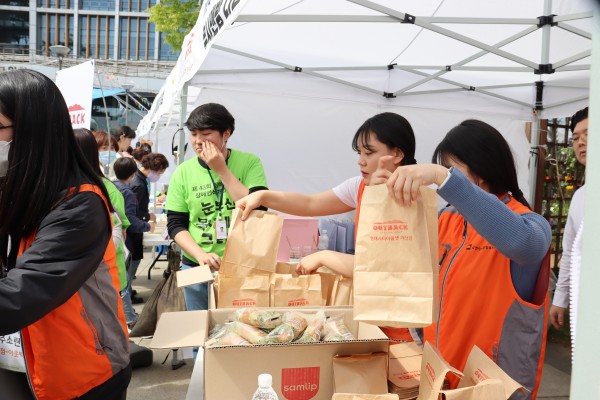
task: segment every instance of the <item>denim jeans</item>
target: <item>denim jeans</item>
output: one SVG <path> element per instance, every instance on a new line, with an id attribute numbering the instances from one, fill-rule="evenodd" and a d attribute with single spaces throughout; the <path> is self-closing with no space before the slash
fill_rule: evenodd
<path id="1" fill-rule="evenodd" d="M 208 310 L 208 283 L 200 284 L 189 286 L 183 288 L 183 292 L 185 300 L 187 310 Z M 182 270 L 186 270 L 194 267 L 186 264 L 182 264 Z"/>
<path id="2" fill-rule="evenodd" d="M 124 309 L 125 316 L 126 318 L 126 322 L 128 325 L 137 321 L 138 315 L 135 311 L 132 304 L 131 297 L 130 286 L 128 280 L 128 284 L 120 293 Z"/>

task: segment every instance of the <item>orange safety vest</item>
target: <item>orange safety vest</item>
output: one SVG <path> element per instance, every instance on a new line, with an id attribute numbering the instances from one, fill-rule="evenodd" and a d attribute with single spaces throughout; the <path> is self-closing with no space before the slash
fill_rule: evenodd
<path id="1" fill-rule="evenodd" d="M 379 327 L 387 337 L 395 341 L 404 342 L 413 342 L 414 340 L 408 328 L 401 328 L 383 327 Z M 359 221 L 361 202 L 365 186 L 365 182 L 363 178 L 360 184 L 358 194 L 357 209 L 356 207 L 355 220 L 354 241 L 356 245 L 356 237 Z M 393 344 L 392 342 L 389 343 Z"/>
<path id="2" fill-rule="evenodd" d="M 474 229 L 458 212 L 454 207 L 448 207 L 439 215 L 439 245 L 440 269 L 439 278 L 440 310 L 437 322 L 424 329 L 424 339 L 437 347 L 444 358 L 455 368 L 463 370 L 469 353 L 474 345 L 478 346 L 510 376 L 532 392 L 522 395 L 517 395 L 519 399 L 535 399 L 541 376 L 545 350 L 547 319 L 549 276 L 549 256 L 544 259 L 540 268 L 532 302 L 523 301 L 514 289 L 510 269 L 510 259 L 503 255 Z M 513 198 L 506 195 L 500 197 L 509 208 L 520 215 L 532 211 Z M 452 388 L 456 386 L 458 378 L 450 378 Z"/>
<path id="3" fill-rule="evenodd" d="M 72 399 L 80 396 L 105 382 L 129 364 L 128 347 L 128 335 L 123 307 L 119 292 L 120 285 L 113 241 L 109 240 L 102 262 L 94 273 L 78 291 L 67 301 L 37 321 L 21 330 L 23 348 L 27 373 L 33 390 L 38 400 Z M 102 198 L 108 210 L 108 205 L 100 189 L 96 186 L 89 184 L 80 185 L 80 192 L 94 192 Z M 30 247 L 36 236 L 36 231 L 20 242 L 19 256 Z"/>

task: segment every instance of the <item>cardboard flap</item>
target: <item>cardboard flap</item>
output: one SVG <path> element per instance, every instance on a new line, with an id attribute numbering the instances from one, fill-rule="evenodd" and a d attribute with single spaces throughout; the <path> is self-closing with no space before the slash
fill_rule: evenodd
<path id="1" fill-rule="evenodd" d="M 483 399 L 488 400 L 506 400 L 504 389 L 504 386 L 501 380 L 495 379 L 488 379 L 479 383 L 475 386 L 467 387 L 444 391 L 441 392 L 443 400 L 479 400 Z"/>
<path id="2" fill-rule="evenodd" d="M 421 368 L 421 376 L 419 388 L 419 400 L 437 400 L 442 388 L 445 378 L 448 373 L 453 373 L 459 376 L 463 375 L 460 371 L 454 368 L 444 360 L 439 351 L 428 342 L 426 342 L 424 347 Z"/>
<path id="3" fill-rule="evenodd" d="M 361 322 L 358 322 L 358 331 L 357 338 L 362 340 L 367 339 L 388 339 L 388 337 L 375 325 L 370 324 Z"/>
<path id="4" fill-rule="evenodd" d="M 192 285 L 201 283 L 214 281 L 214 277 L 208 265 L 202 265 L 197 267 L 184 270 L 177 271 L 177 281 L 178 287 L 184 287 Z"/>
<path id="5" fill-rule="evenodd" d="M 464 375 L 457 388 L 473 386 L 490 379 L 500 380 L 505 391 L 505 398 L 509 398 L 515 391 L 519 390 L 526 391 L 519 383 L 514 380 L 507 374 L 495 363 L 477 346 L 473 346 L 466 363 L 464 370 Z"/>
<path id="6" fill-rule="evenodd" d="M 188 347 L 198 347 L 203 345 L 206 339 L 208 331 L 208 311 L 194 311 L 172 312 L 163 313 L 159 320 L 151 343 L 149 347 L 156 348 L 170 349 Z"/>

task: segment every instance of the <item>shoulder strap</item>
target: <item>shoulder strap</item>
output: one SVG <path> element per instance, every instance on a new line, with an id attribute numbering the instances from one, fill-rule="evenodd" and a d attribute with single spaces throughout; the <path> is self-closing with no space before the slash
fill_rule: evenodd
<path id="1" fill-rule="evenodd" d="M 365 185 L 365 180 L 363 179 L 360 184 L 359 186 L 357 200 L 357 206 L 355 215 L 355 219 L 354 240 L 355 245 L 356 243 L 356 238 L 359 221 L 360 211 L 361 207 L 362 197 L 364 191 Z"/>

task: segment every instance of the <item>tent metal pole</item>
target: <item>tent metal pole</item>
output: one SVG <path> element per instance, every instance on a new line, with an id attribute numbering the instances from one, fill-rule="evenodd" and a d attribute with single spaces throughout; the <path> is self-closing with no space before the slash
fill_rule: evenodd
<path id="1" fill-rule="evenodd" d="M 554 22 L 558 22 L 574 20 L 584 19 L 593 17 L 593 11 L 587 11 L 589 12 L 585 12 L 573 14 L 568 14 L 560 16 L 555 16 L 553 20 Z"/>
<path id="2" fill-rule="evenodd" d="M 256 73 L 287 72 L 289 68 L 282 67 L 280 68 L 255 68 L 231 69 L 198 70 L 197 74 L 203 75 L 233 73 Z M 454 65 L 450 67 L 454 71 L 477 71 L 488 72 L 492 71 L 503 72 L 531 72 L 533 69 L 526 67 L 512 67 L 490 66 L 466 66 Z M 327 67 L 303 67 L 302 71 L 318 72 L 349 71 L 365 71 L 388 70 L 388 66 L 383 66 Z M 410 70 L 431 70 L 447 72 L 446 66 L 438 65 L 394 65 L 395 68 L 404 70 L 410 72 Z"/>
<path id="3" fill-rule="evenodd" d="M 296 71 L 297 67 L 262 57 L 225 47 L 217 45 L 213 45 L 212 47 L 217 49 L 223 51 L 271 64 L 280 66 L 285 68 L 291 71 Z M 379 90 L 373 89 L 368 87 L 356 84 L 340 79 L 317 73 L 308 71 L 306 72 L 302 69 L 299 69 L 298 72 L 306 73 L 306 74 L 327 80 L 342 84 L 379 95 L 384 94 Z"/>
<path id="4" fill-rule="evenodd" d="M 494 46 L 500 47 L 510 43 L 531 33 L 537 30 L 537 26 L 533 26 L 528 28 L 497 43 Z M 415 87 L 423 84 L 433 79 L 438 79 L 438 77 L 448 72 L 446 71 L 439 71 L 438 73 L 431 75 L 424 79 L 408 86 L 394 93 L 396 95 L 402 93 L 411 89 Z M 462 60 L 451 66 L 452 69 L 456 66 L 461 66 L 465 64 L 475 60 L 487 54 L 487 51 L 481 51 L 467 58 Z"/>
<path id="5" fill-rule="evenodd" d="M 183 85 L 180 95 L 180 102 L 179 125 L 180 131 L 178 150 L 177 160 L 177 164 L 179 165 L 184 162 L 185 152 L 185 143 L 186 139 L 185 134 L 183 127 L 186 120 L 187 114 L 187 98 L 189 81 Z"/>
<path id="6" fill-rule="evenodd" d="M 590 99 L 589 98 L 589 94 L 586 93 L 586 94 L 558 102 L 547 105 L 544 106 L 544 109 L 548 109 L 559 106 Z"/>
<path id="7" fill-rule="evenodd" d="M 558 27 L 570 32 L 578 35 L 591 40 L 591 33 L 568 24 L 561 22 L 557 23 Z"/>
<path id="8" fill-rule="evenodd" d="M 414 20 L 414 24 L 429 30 L 481 49 L 526 66 L 536 69 L 538 68 L 538 64 L 495 47 L 466 36 L 416 18 Z M 401 21 L 405 20 L 406 14 L 371 2 L 367 0 L 346 0 L 362 6 L 397 18 Z"/>
<path id="9" fill-rule="evenodd" d="M 591 65 L 589 64 L 584 64 L 582 65 L 572 65 L 564 66 L 559 68 L 555 68 L 555 71 L 572 71 L 589 70 L 591 69 Z"/>
<path id="10" fill-rule="evenodd" d="M 535 207 L 536 188 L 538 163 L 539 161 L 539 146 L 540 124 L 540 120 L 539 113 L 535 111 L 534 118 L 532 123 L 531 138 L 531 143 L 529 165 L 529 178 L 528 182 L 529 186 L 529 196 L 528 200 L 531 207 Z"/>
<path id="11" fill-rule="evenodd" d="M 550 43 L 551 25 L 547 24 L 542 27 L 542 45 L 541 64 L 549 64 Z M 552 11 L 552 4 L 551 0 L 544 0 L 544 6 L 543 15 L 546 16 L 550 15 Z"/>
<path id="12" fill-rule="evenodd" d="M 251 15 L 241 15 L 236 19 L 236 23 L 246 23 L 251 22 L 266 23 L 279 22 L 309 22 L 326 23 L 330 22 L 373 23 L 398 23 L 397 18 L 387 15 L 380 16 L 364 15 L 329 15 L 283 14 L 253 14 Z M 530 25 L 538 25 L 538 18 L 479 18 L 457 17 L 439 17 L 417 16 L 417 18 L 428 23 L 463 24 L 507 24 Z"/>
<path id="13" fill-rule="evenodd" d="M 579 53 L 572 56 L 559 61 L 553 64 L 553 68 L 559 68 L 569 64 L 576 61 L 590 56 L 591 54 L 591 50 L 587 50 Z"/>
<path id="14" fill-rule="evenodd" d="M 536 93 L 534 117 L 531 134 L 531 144 L 529 164 L 529 201 L 531 206 L 535 207 L 536 190 L 537 174 L 539 158 L 540 117 L 540 113 L 544 108 L 543 100 L 544 82 L 540 80 L 536 84 Z M 551 26 L 547 24 L 542 27 L 542 41 L 541 64 L 549 64 L 550 40 Z M 543 15 L 546 16 L 550 15 L 552 11 L 552 0 L 544 0 L 544 4 Z"/>

